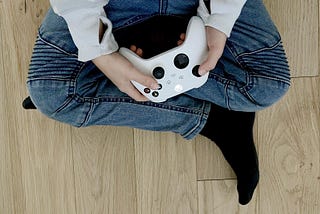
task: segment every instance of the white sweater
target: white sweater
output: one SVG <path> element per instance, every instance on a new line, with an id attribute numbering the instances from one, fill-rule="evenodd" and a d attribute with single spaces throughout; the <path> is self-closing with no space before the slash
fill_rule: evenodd
<path id="1" fill-rule="evenodd" d="M 65 19 L 74 42 L 78 49 L 78 59 L 81 61 L 88 61 L 100 56 L 103 55 L 112 53 L 118 50 L 118 45 L 112 33 L 112 23 L 107 17 L 103 8 L 110 0 L 49 0 L 54 11 Z M 223 32 L 229 37 L 234 24 L 239 15 L 246 0 L 211 0 L 210 3 L 211 15 L 204 4 L 203 0 L 199 0 L 198 14 L 203 20 L 206 26 L 211 26 Z M 99 29 L 101 21 L 107 28 L 101 41 L 99 41 Z"/>

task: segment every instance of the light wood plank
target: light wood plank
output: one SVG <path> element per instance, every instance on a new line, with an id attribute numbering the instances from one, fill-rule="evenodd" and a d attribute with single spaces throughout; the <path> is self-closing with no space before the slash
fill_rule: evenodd
<path id="1" fill-rule="evenodd" d="M 35 214 L 50 213 L 52 214 L 59 213 L 71 214 L 76 213 L 74 181 L 70 126 L 50 120 L 44 117 L 38 112 L 30 112 L 25 116 L 20 118 L 25 127 L 22 127 L 19 143 L 19 149 L 21 157 L 23 185 L 25 189 L 26 204 L 25 213 Z"/>
<path id="2" fill-rule="evenodd" d="M 231 170 L 225 162 L 219 150 L 211 142 L 199 136 L 191 145 L 185 146 L 183 141 L 172 135 L 136 132 L 135 137 L 139 142 L 134 148 L 132 135 L 127 135 L 130 130 L 107 128 L 74 129 L 47 119 L 38 112 L 27 112 L 21 109 L 21 101 L 27 94 L 25 86 L 29 60 L 38 27 L 50 1 L 18 0 L 11 1 L 0 0 L 0 95 L 3 99 L 0 103 L 0 213 L 138 213 L 180 213 L 197 213 L 197 206 L 194 201 L 198 200 L 200 213 L 318 213 L 319 207 L 319 126 L 319 79 L 306 78 L 294 80 L 293 89 L 285 100 L 266 111 L 258 114 L 258 144 L 262 177 L 257 194 L 248 207 L 238 207 L 235 180 L 213 181 L 201 181 L 196 185 L 194 159 L 191 154 L 195 147 L 197 151 L 198 179 L 225 178 L 234 177 Z M 311 76 L 319 74 L 318 1 L 280 1 L 265 0 L 271 14 L 277 24 L 282 35 L 294 76 Z M 138 155 L 136 160 L 133 151 Z M 73 163 L 72 154 L 76 157 Z M 170 141 L 170 145 L 162 145 Z M 76 173 L 74 178 L 73 166 Z M 196 190 L 198 185 L 199 197 Z M 129 176 L 124 175 L 129 171 Z"/>
<path id="3" fill-rule="evenodd" d="M 32 24 L 32 28 L 33 30 L 34 31 L 29 32 L 32 37 L 32 33 L 35 36 L 37 34 L 37 30 L 42 21 L 44 16 L 45 16 L 48 9 L 50 5 L 50 2 L 48 1 L 41 1 L 29 0 L 25 0 L 25 11 L 27 15 L 28 13 L 28 22 L 29 20 Z M 26 25 L 26 29 L 28 26 L 31 27 L 29 26 L 31 25 Z M 29 31 L 30 31 L 30 27 L 29 29 Z"/>
<path id="4" fill-rule="evenodd" d="M 77 214 L 99 213 L 122 214 L 127 213 L 136 214 L 136 194 L 135 171 L 135 162 L 134 155 L 133 134 L 132 129 L 127 128 L 91 127 L 92 128 L 73 129 L 74 166 L 75 174 Z"/>
<path id="5" fill-rule="evenodd" d="M 6 74 L 17 73 L 18 78 L 14 80 L 19 82 L 20 86 L 24 86 L 26 79 L 28 71 L 29 63 L 32 51 L 38 28 L 45 14 L 45 12 L 49 6 L 49 1 L 44 1 L 18 0 L 16 1 L 3 1 L 2 6 L 3 10 L 1 11 L 3 18 L 3 24 L 5 27 L 5 31 L 3 31 L 7 36 L 5 42 L 9 49 L 3 49 L 2 52 L 6 56 L 8 61 L 4 62 L 10 65 L 6 69 Z M 9 56 L 9 50 L 13 50 Z M 25 86 L 24 89 L 24 93 L 26 94 Z"/>
<path id="6" fill-rule="evenodd" d="M 22 180 L 14 176 L 15 174 L 17 175 L 21 174 L 21 165 L 19 165 L 20 159 L 15 157 L 11 157 L 12 151 L 15 152 L 16 145 L 10 140 L 10 134 L 9 132 L 12 126 L 10 123 L 10 117 L 7 111 L 7 102 L 2 101 L 0 104 L 0 160 L 0 187 L 1 191 L 0 198 L 0 211 L 6 213 L 12 213 L 15 209 L 15 205 L 14 195 L 17 194 L 21 196 L 16 198 L 21 202 L 20 206 L 24 208 L 25 204 L 24 201 L 23 188 L 21 184 Z M 0 59 L 0 97 L 6 97 L 6 86 L 3 73 L 4 69 L 2 62 L 2 56 Z M 20 184 L 14 186 L 17 188 L 13 188 L 15 182 L 19 182 Z M 11 163 L 13 161 L 17 162 L 17 164 Z M 0 50 L 1 48 L 1 41 L 0 43 Z M 0 35 L 0 41 L 2 38 Z"/>
<path id="7" fill-rule="evenodd" d="M 195 147 L 194 142 L 186 141 L 180 137 L 172 133 L 161 133 L 135 130 L 136 175 L 137 183 L 137 209 L 139 214 L 165 214 L 169 213 L 182 214 L 192 214 L 197 213 L 197 192 L 196 175 L 195 152 Z"/>
<path id="8" fill-rule="evenodd" d="M 302 213 L 315 214 L 319 212 L 320 208 L 320 184 L 319 180 L 320 168 L 320 159 L 319 155 L 320 149 L 319 123 L 320 119 L 319 100 L 319 78 L 294 79 L 292 87 L 287 96 L 277 105 L 260 113 L 258 118 L 259 130 L 259 150 L 261 158 L 260 207 L 259 213 L 263 214 L 266 213 Z"/>
<path id="9" fill-rule="evenodd" d="M 21 166 L 16 165 L 17 169 L 12 167 L 11 150 L 12 145 L 9 141 L 9 132 L 10 128 L 9 119 L 10 118 L 7 112 L 8 106 L 4 99 L 0 104 L 0 167 L 0 187 L 1 191 L 0 198 L 0 208 L 1 212 L 8 213 L 14 212 L 15 208 L 14 194 L 16 194 L 13 189 L 14 175 L 16 171 L 21 173 Z M 3 51 L 0 51 L 0 97 L 6 97 L 7 86 L 4 73 L 5 69 L 4 55 Z M 4 42 L 5 37 L 3 33 L 4 31 L 5 25 L 2 11 L 4 10 L 2 2 L 0 5 L 0 50 L 4 50 Z M 22 202 L 21 207 L 25 206 L 23 195 L 21 193 L 20 201 Z M 14 190 L 20 193 L 24 190 L 18 190 Z M 20 188 L 23 185 L 19 185 Z"/>
<path id="10" fill-rule="evenodd" d="M 292 72 L 292 76 L 296 77 L 311 76 L 319 75 L 319 21 L 318 17 L 319 5 L 319 0 L 308 0 L 310 1 L 296 0 L 285 1 L 279 0 L 264 0 L 265 3 L 282 36 L 289 62 Z"/>
<path id="11" fill-rule="evenodd" d="M 74 198 L 72 157 L 70 135 L 70 131 L 61 125 L 40 116 L 38 112 L 31 113 L 29 114 L 22 109 L 21 102 L 26 93 L 25 80 L 29 58 L 29 54 L 25 51 L 31 49 L 33 43 L 24 44 L 28 41 L 34 40 L 34 36 L 30 37 L 26 29 L 30 30 L 32 23 L 28 25 L 23 24 L 30 14 L 26 14 L 24 1 L 4 1 L 0 3 L 1 15 L 1 26 L 6 26 L 5 30 L 1 30 L 1 85 L 5 86 L 1 93 L 1 97 L 5 97 L 2 112 L 4 119 L 1 130 L 5 133 L 1 137 L 1 141 L 5 146 L 7 155 L 5 156 L 7 165 L 11 169 L 5 177 L 10 178 L 10 182 L 5 183 L 1 182 L 3 186 L 8 185 L 7 191 L 11 191 L 2 200 L 2 204 L 9 204 L 3 209 L 8 213 L 74 213 L 75 209 Z"/>
<path id="12" fill-rule="evenodd" d="M 230 166 L 224 158 L 220 150 L 215 143 L 208 139 L 202 136 L 198 136 L 196 139 L 196 146 L 197 168 L 197 180 L 223 179 L 231 179 L 236 177 L 233 171 Z"/>
<path id="13" fill-rule="evenodd" d="M 199 200 L 199 214 L 230 214 L 252 214 L 257 213 L 258 208 L 257 203 L 258 199 L 256 196 L 258 195 L 256 191 L 251 202 L 247 205 L 243 206 L 238 203 L 238 195 L 236 189 L 236 180 L 216 180 L 214 181 L 199 181 L 198 183 L 199 197 L 198 202 Z"/>

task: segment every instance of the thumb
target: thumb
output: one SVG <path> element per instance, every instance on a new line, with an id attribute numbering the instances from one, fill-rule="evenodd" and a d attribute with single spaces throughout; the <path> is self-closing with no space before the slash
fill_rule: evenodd
<path id="1" fill-rule="evenodd" d="M 200 65 L 199 70 L 199 74 L 202 75 L 203 75 L 212 70 L 215 68 L 217 63 L 221 56 L 221 53 L 217 52 L 213 50 L 209 50 L 208 55 L 205 61 Z"/>

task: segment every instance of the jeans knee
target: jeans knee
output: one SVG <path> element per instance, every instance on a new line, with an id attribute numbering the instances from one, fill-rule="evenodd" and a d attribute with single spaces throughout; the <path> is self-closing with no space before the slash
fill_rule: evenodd
<path id="1" fill-rule="evenodd" d="M 278 101 L 286 94 L 290 87 L 290 82 L 284 82 L 275 80 L 267 79 L 263 79 L 259 78 L 257 85 L 253 86 L 250 90 L 246 92 L 246 96 L 256 105 L 259 110 L 266 108 L 274 104 Z"/>
<path id="2" fill-rule="evenodd" d="M 63 82 L 50 80 L 50 82 L 44 80 L 40 80 L 38 81 L 28 81 L 27 85 L 31 99 L 32 101 L 39 111 L 48 116 L 52 118 L 54 114 L 58 112 L 68 101 L 69 98 L 68 93 L 68 88 L 67 84 Z"/>
<path id="3" fill-rule="evenodd" d="M 84 64 L 84 63 L 78 61 L 76 56 L 69 53 L 44 40 L 44 39 L 38 36 L 35 45 L 29 67 L 27 85 L 31 99 L 39 111 L 52 118 L 54 117 L 55 113 L 61 109 L 70 98 L 70 89 L 71 85 L 75 80 L 76 76 L 81 70 Z"/>

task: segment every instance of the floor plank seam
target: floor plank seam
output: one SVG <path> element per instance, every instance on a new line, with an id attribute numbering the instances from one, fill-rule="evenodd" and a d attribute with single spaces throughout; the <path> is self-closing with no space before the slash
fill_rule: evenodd
<path id="1" fill-rule="evenodd" d="M 236 178 L 212 178 L 214 179 L 209 178 L 207 179 L 197 179 L 197 182 L 201 182 L 216 181 L 227 181 L 236 180 Z"/>

